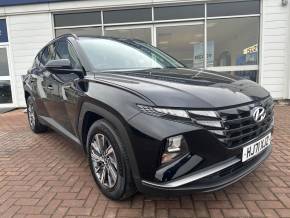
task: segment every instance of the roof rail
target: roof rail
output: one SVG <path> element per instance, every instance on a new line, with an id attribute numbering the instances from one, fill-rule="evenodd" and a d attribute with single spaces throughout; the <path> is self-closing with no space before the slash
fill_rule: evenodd
<path id="1" fill-rule="evenodd" d="M 71 33 L 67 33 L 62 35 L 61 35 L 55 38 L 56 39 L 64 37 L 72 37 L 76 39 L 78 39 L 78 36 L 75 34 Z"/>

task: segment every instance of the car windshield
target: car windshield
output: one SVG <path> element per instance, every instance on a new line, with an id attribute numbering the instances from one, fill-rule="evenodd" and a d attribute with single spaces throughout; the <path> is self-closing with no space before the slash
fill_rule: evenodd
<path id="1" fill-rule="evenodd" d="M 79 40 L 80 45 L 93 67 L 95 71 L 99 71 L 103 72 L 107 71 L 134 70 L 153 69 L 180 68 L 185 67 L 180 63 L 174 59 L 158 49 L 141 41 L 137 40 L 133 40 L 125 39 L 119 40 L 100 38 L 88 38 L 84 37 Z"/>

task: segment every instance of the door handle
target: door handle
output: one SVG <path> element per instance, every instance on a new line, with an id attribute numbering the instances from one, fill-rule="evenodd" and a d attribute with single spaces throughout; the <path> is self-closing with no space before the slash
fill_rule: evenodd
<path id="1" fill-rule="evenodd" d="M 54 89 L 52 85 L 48 85 L 47 87 L 49 90 L 53 90 Z"/>

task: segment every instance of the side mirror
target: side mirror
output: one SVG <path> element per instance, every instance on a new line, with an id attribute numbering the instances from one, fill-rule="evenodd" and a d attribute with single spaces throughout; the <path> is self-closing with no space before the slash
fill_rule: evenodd
<path id="1" fill-rule="evenodd" d="M 57 70 L 68 69 L 72 69 L 70 60 L 68 59 L 60 59 L 56 60 L 52 60 L 48 61 L 48 62 L 45 66 L 47 69 L 52 70 Z"/>
<path id="2" fill-rule="evenodd" d="M 57 60 L 52 60 L 48 61 L 48 62 L 45 66 L 45 68 L 59 74 L 68 74 L 72 73 L 76 74 L 81 78 L 85 77 L 84 76 L 84 72 L 81 70 L 77 69 L 73 69 L 71 63 L 69 59 L 59 59 Z"/>

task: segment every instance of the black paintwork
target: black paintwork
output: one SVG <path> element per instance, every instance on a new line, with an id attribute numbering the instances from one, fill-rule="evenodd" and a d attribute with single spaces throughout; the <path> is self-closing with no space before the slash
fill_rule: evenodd
<path id="1" fill-rule="evenodd" d="M 142 180 L 158 182 L 155 177 L 156 171 L 160 169 L 160 157 L 166 138 L 174 135 L 183 134 L 188 142 L 190 153 L 200 156 L 202 160 L 196 169 L 192 162 L 192 168 L 185 170 L 186 174 L 193 171 L 241 154 L 242 146 L 234 148 L 228 148 L 223 144 L 212 134 L 203 127 L 184 122 L 180 122 L 176 120 L 164 119 L 144 114 L 137 108 L 137 104 L 170 108 L 191 109 L 205 109 L 216 110 L 250 104 L 254 104 L 270 96 L 267 91 L 254 82 L 216 72 L 201 70 L 193 70 L 184 68 L 105 72 L 95 72 L 92 66 L 79 44 L 80 38 L 72 35 L 67 35 L 58 38 L 49 43 L 46 47 L 66 38 L 72 44 L 82 66 L 83 76 L 78 73 L 63 74 L 41 65 L 38 60 L 42 53 L 43 49 L 39 53 L 32 68 L 29 70 L 24 82 L 25 96 L 31 95 L 35 101 L 40 121 L 52 127 L 67 136 L 86 150 L 85 141 L 91 118 L 104 118 L 113 124 L 119 132 L 129 157 L 135 182 L 140 191 L 151 187 L 142 183 Z M 179 175 L 172 174 L 167 179 L 174 178 Z M 195 187 L 186 187 L 190 190 L 195 190 Z M 216 183 L 212 189 L 219 187 Z M 229 177 L 226 183 L 231 183 Z M 114 39 L 110 40 L 118 40 L 122 42 L 122 39 Z M 134 45 L 134 40 L 129 42 Z M 240 175 L 246 174 L 241 172 Z"/>

